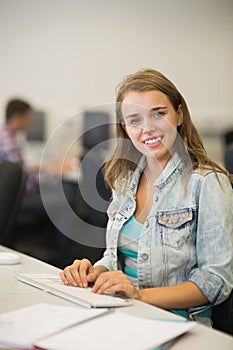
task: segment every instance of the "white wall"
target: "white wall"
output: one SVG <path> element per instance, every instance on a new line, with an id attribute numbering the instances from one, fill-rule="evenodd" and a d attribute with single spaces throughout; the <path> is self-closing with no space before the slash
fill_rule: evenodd
<path id="1" fill-rule="evenodd" d="M 49 134 L 63 120 L 80 108 L 114 101 L 114 92 L 116 86 L 123 76 L 144 67 L 152 67 L 160 70 L 173 80 L 186 98 L 197 126 L 207 125 L 222 129 L 229 124 L 233 125 L 233 19 L 233 0 L 119 0 L 115 1 L 103 0 L 0 0 L 0 103 L 1 121 L 3 120 L 4 106 L 10 96 L 19 96 L 28 99 L 34 106 L 47 112 L 49 119 Z"/>

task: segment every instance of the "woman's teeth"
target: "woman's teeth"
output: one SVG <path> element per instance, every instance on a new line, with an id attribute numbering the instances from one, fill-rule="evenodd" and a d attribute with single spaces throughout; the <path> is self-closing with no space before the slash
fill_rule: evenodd
<path id="1" fill-rule="evenodd" d="M 161 141 L 162 140 L 162 136 L 160 136 L 158 137 L 153 139 L 147 140 L 144 141 L 144 143 L 149 145 L 157 143 Z"/>

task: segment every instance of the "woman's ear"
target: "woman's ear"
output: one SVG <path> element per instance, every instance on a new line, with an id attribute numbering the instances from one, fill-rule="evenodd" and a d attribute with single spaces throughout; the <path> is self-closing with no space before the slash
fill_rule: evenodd
<path id="1" fill-rule="evenodd" d="M 120 123 L 121 127 L 127 135 L 128 137 L 128 135 L 125 124 L 126 123 L 122 122 Z"/>
<path id="2" fill-rule="evenodd" d="M 183 109 L 181 103 L 178 107 L 177 114 L 177 126 L 181 126 L 183 122 Z"/>

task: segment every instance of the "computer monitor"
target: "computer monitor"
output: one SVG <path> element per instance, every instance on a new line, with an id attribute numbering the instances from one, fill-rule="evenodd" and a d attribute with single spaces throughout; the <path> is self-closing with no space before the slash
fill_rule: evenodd
<path id="1" fill-rule="evenodd" d="M 84 150 L 90 150 L 95 147 L 97 146 L 102 149 L 106 149 L 107 145 L 104 141 L 107 141 L 109 138 L 110 128 L 109 124 L 110 120 L 110 116 L 107 112 L 93 111 L 87 111 L 84 113 L 83 134 L 83 144 Z"/>
<path id="2" fill-rule="evenodd" d="M 42 111 L 33 111 L 32 120 L 32 121 L 27 131 L 26 132 L 26 137 L 28 141 L 31 141 L 42 142 L 46 141 L 46 117 L 44 112 Z"/>

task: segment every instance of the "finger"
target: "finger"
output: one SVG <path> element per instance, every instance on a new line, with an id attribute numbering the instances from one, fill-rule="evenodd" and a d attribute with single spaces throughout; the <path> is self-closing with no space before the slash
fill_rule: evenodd
<path id="1" fill-rule="evenodd" d="M 60 277 L 62 281 L 64 284 L 68 284 L 69 283 L 65 276 L 64 272 L 62 272 L 64 271 L 60 272 Z"/>
<path id="2" fill-rule="evenodd" d="M 75 286 L 77 286 L 79 282 L 79 280 L 76 276 L 76 278 L 74 278 L 71 270 L 71 267 L 67 268 L 64 272 L 67 280 L 68 280 L 68 284 Z"/>
<path id="3" fill-rule="evenodd" d="M 79 272 L 80 280 L 80 287 L 84 287 L 84 288 L 88 286 L 87 275 L 89 271 L 89 270 L 92 266 L 91 262 L 87 259 L 83 259 L 80 264 Z"/>
<path id="4" fill-rule="evenodd" d="M 64 270 L 63 274 L 65 279 L 67 283 L 65 284 L 72 284 L 72 286 L 75 282 L 71 273 L 70 270 L 71 267 L 69 266 L 67 266 Z"/>
<path id="5" fill-rule="evenodd" d="M 111 281 L 105 281 L 104 283 L 97 287 L 96 285 L 95 287 L 95 283 L 92 289 L 92 292 L 99 294 L 102 294 L 108 291 L 110 287 L 111 288 L 113 286 L 113 282 Z"/>
<path id="6" fill-rule="evenodd" d="M 112 277 L 111 273 L 107 273 L 107 272 L 105 273 L 100 275 L 97 279 L 92 289 L 93 292 L 96 293 L 100 294 L 104 293 L 107 289 L 111 287 L 117 283 L 117 281 Z"/>
<path id="7" fill-rule="evenodd" d="M 97 277 L 97 273 L 93 267 L 91 267 L 87 276 L 86 277 L 88 282 L 93 282 L 95 281 Z"/>
<path id="8" fill-rule="evenodd" d="M 79 260 L 75 260 L 75 261 L 71 266 L 69 270 L 70 274 L 71 274 L 72 282 L 73 285 L 76 286 L 82 287 L 81 279 L 80 274 L 81 261 Z"/>
<path id="9" fill-rule="evenodd" d="M 81 261 L 77 260 L 70 266 L 69 266 L 64 269 L 64 273 L 67 280 L 71 285 L 78 286 L 80 282 L 79 269 L 80 262 Z"/>

